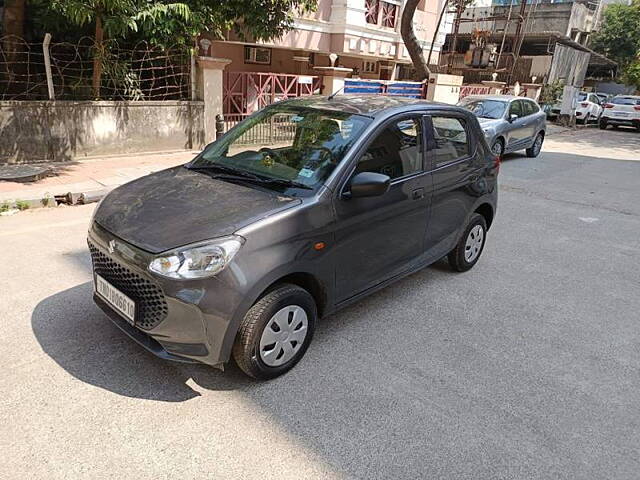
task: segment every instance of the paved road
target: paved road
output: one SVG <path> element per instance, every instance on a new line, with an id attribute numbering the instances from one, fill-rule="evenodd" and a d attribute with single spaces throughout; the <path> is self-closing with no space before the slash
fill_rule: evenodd
<path id="1" fill-rule="evenodd" d="M 571 156 L 558 137 L 540 159 L 511 155 L 502 163 L 500 208 L 483 258 L 472 272 L 454 275 L 441 262 L 339 313 L 321 324 L 307 356 L 288 376 L 261 385 L 245 379 L 233 366 L 225 374 L 205 367 L 167 364 L 144 352 L 115 329 L 91 303 L 90 267 L 84 237 L 92 206 L 22 213 L 0 220 L 0 347 L 4 367 L 0 372 L 0 478 L 296 478 L 533 478 L 550 479 L 639 478 L 640 450 L 640 162 L 611 160 L 593 137 L 592 155 Z M 622 136 L 632 143 L 640 134 L 607 131 Z"/>

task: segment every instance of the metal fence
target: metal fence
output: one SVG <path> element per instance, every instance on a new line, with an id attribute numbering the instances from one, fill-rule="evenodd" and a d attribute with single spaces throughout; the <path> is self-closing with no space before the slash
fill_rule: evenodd
<path id="1" fill-rule="evenodd" d="M 291 121 L 291 114 L 275 114 L 267 121 L 262 122 L 255 125 L 247 132 L 240 137 L 235 142 L 236 145 L 271 145 L 283 143 L 291 144 L 294 138 L 296 129 L 296 124 Z M 225 132 L 250 115 L 248 114 L 239 114 L 235 115 L 224 115 L 224 121 Z"/>
<path id="2" fill-rule="evenodd" d="M 60 42 L 50 42 L 47 37 L 41 42 L 28 42 L 17 36 L 0 36 L 0 100 L 186 100 L 191 98 L 191 61 L 188 49 L 175 47 L 162 49 L 143 42 L 130 46 L 121 46 L 114 40 L 107 41 L 98 48 L 92 38 L 84 37 L 76 43 Z M 99 88 L 97 92 L 92 88 L 94 68 L 94 61 L 98 57 L 101 70 Z"/>
<path id="3" fill-rule="evenodd" d="M 344 94 L 371 94 L 395 96 L 399 96 L 413 98 L 425 98 L 426 92 L 426 84 L 422 82 L 388 81 L 380 80 L 347 79 L 345 81 Z"/>

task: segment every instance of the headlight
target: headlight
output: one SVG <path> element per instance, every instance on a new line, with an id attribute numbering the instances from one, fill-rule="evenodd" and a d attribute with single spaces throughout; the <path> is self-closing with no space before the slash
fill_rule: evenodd
<path id="1" fill-rule="evenodd" d="M 149 270 L 163 276 L 178 279 L 192 279 L 210 277 L 222 271 L 231 261 L 242 245 L 244 238 L 237 236 L 231 236 L 195 245 L 183 247 L 164 256 L 155 258 L 149 265 Z"/>

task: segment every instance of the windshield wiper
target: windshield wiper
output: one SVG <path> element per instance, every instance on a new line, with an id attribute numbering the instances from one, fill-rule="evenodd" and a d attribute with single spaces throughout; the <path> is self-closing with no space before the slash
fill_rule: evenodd
<path id="1" fill-rule="evenodd" d="M 304 184 L 296 181 L 287 179 L 269 178 L 260 179 L 265 183 L 273 184 L 277 185 L 288 186 L 301 189 L 313 190 L 313 187 Z"/>
<path id="2" fill-rule="evenodd" d="M 218 170 L 222 172 L 229 172 L 229 174 L 213 175 L 212 178 L 233 181 L 247 181 L 262 184 L 269 184 L 287 186 L 296 188 L 312 190 L 314 188 L 307 185 L 292 180 L 275 178 L 263 177 L 253 174 L 249 172 L 224 165 L 214 164 L 209 164 L 205 165 L 200 165 L 186 168 L 198 171 Z"/>
<path id="3" fill-rule="evenodd" d="M 246 171 L 225 165 L 218 164 L 214 163 L 209 163 L 209 164 L 189 166 L 190 165 L 185 165 L 186 168 L 192 170 L 217 170 L 223 172 L 232 174 L 242 178 L 242 179 L 246 179 L 261 180 L 258 176 Z"/>

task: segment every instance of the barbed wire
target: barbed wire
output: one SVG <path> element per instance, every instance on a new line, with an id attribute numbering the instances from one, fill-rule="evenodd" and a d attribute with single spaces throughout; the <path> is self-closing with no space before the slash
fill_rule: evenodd
<path id="1" fill-rule="evenodd" d="M 77 43 L 61 42 L 49 44 L 51 75 L 55 100 L 185 100 L 190 98 L 191 88 L 190 71 L 191 65 L 189 51 L 183 47 L 158 48 L 143 41 L 128 47 L 120 47 L 115 40 L 105 41 L 99 49 L 91 37 L 83 37 Z M 0 100 L 45 100 L 49 99 L 43 42 L 29 42 L 17 36 L 2 36 L 0 40 Z M 95 95 L 92 85 L 94 60 L 97 56 L 102 67 L 99 95 Z"/>

